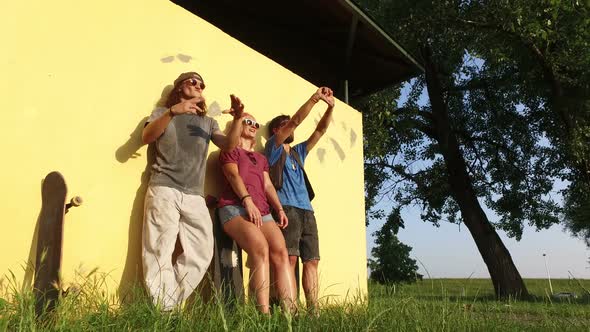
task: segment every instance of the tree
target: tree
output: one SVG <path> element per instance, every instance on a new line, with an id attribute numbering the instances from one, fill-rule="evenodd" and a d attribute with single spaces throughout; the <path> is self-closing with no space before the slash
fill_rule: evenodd
<path id="1" fill-rule="evenodd" d="M 371 251 L 374 258 L 369 260 L 369 266 L 371 270 L 370 278 L 380 283 L 389 283 L 412 282 L 423 277 L 417 273 L 418 267 L 415 260 L 410 258 L 411 247 L 407 246 L 398 240 L 397 235 L 399 228 L 403 227 L 403 221 L 398 214 L 391 214 L 382 228 L 374 233 L 376 237 L 375 242 L 376 246 Z"/>
<path id="2" fill-rule="evenodd" d="M 367 202 L 369 209 L 382 196 L 394 202 L 393 213 L 407 205 L 418 204 L 423 208 L 423 218 L 436 224 L 441 220 L 464 223 L 470 232 L 487 267 L 498 296 L 525 296 L 528 292 L 509 254 L 496 232 L 497 227 L 520 240 L 525 223 L 540 229 L 546 228 L 559 221 L 560 208 L 552 196 L 553 181 L 563 175 L 563 164 L 572 172 L 577 167 L 551 142 L 545 143 L 552 104 L 547 102 L 547 94 L 529 81 L 530 65 L 508 56 L 510 48 L 501 41 L 497 29 L 489 28 L 513 14 L 511 5 L 521 1 L 363 1 L 370 13 L 408 48 L 420 56 L 425 68 L 425 75 L 413 81 L 409 100 L 399 108 L 391 98 L 395 90 L 374 95 L 357 105 L 364 112 Z M 493 226 L 482 208 L 483 203 L 501 218 Z M 419 97 L 426 90 L 430 103 L 418 104 Z M 503 17 L 491 9 L 503 8 Z M 473 24 L 486 18 L 485 24 Z M 557 39 L 569 37 L 563 34 Z M 555 124 L 556 129 L 564 124 Z"/>
<path id="3" fill-rule="evenodd" d="M 570 184 L 564 191 L 564 217 L 570 230 L 584 239 L 590 247 L 590 44 L 590 1 L 571 1 L 549 0 L 532 2 L 514 1 L 472 1 L 466 8 L 466 18 L 457 18 L 458 22 L 479 35 L 481 40 L 472 46 L 479 56 L 496 68 L 511 67 L 519 69 L 509 84 L 532 97 L 541 99 L 543 107 L 539 111 L 539 131 L 545 135 L 550 143 L 554 161 L 552 167 L 559 169 L 557 178 Z M 494 48 L 482 46 L 490 43 L 495 44 Z"/>

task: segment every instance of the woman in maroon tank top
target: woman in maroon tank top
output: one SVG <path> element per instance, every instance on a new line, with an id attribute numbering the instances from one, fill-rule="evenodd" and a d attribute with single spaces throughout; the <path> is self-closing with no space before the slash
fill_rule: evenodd
<path id="1" fill-rule="evenodd" d="M 219 218 L 224 230 L 248 255 L 248 266 L 250 270 L 250 290 L 254 292 L 258 308 L 263 313 L 269 313 L 270 275 L 270 269 L 272 268 L 275 286 L 283 309 L 289 312 L 293 311 L 295 307 L 295 285 L 290 266 L 284 238 L 279 227 L 284 228 L 289 223 L 269 176 L 269 165 L 264 155 L 254 151 L 256 134 L 260 126 L 251 114 L 246 114 L 242 124 L 242 130 L 239 144 L 234 150 L 220 153 L 220 160 L 226 180 L 226 186 L 220 197 L 218 205 L 219 211 Z M 271 215 L 271 207 L 276 212 L 277 220 Z"/>

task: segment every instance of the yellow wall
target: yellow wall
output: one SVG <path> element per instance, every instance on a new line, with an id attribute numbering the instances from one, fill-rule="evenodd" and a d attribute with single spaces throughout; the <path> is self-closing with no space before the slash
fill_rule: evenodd
<path id="1" fill-rule="evenodd" d="M 41 205 L 41 181 L 49 171 L 57 170 L 64 174 L 69 188 L 69 196 L 80 195 L 86 200 L 83 206 L 70 211 L 66 218 L 62 272 L 65 282 L 73 280 L 76 272 L 88 272 L 97 267 L 106 274 L 110 289 L 129 284 L 140 267 L 140 244 L 143 197 L 145 186 L 142 175 L 146 166 L 146 146 L 141 146 L 140 135 L 144 121 L 180 72 L 196 70 L 203 75 L 207 85 L 205 94 L 214 114 L 229 106 L 229 93 L 242 97 L 248 111 L 265 123 L 278 113 L 292 114 L 316 89 L 313 85 L 247 47 L 191 13 L 165 0 L 96 1 L 92 2 L 71 0 L 43 1 L 4 1 L 0 7 L 0 39 L 3 45 L 0 54 L 0 109 L 2 113 L 0 187 L 0 272 L 7 275 L 10 270 L 25 287 L 31 283 L 31 275 L 22 269 L 30 258 L 34 262 L 35 228 Z M 366 292 L 366 272 L 361 115 L 338 100 L 331 128 L 307 159 L 306 167 L 316 190 L 315 207 L 321 241 L 320 296 L 342 300 L 344 296 Z M 305 139 L 310 134 L 325 108 L 318 105 L 296 133 L 296 139 Z M 212 170 L 206 189 L 214 194 L 219 189 L 212 183 L 216 173 Z M 222 128 L 230 118 L 225 115 L 216 115 Z"/>

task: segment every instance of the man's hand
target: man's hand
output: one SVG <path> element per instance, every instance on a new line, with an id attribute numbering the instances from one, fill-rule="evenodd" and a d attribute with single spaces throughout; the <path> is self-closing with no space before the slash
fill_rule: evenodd
<path id="1" fill-rule="evenodd" d="M 328 104 L 328 106 L 333 107 L 334 105 L 334 101 L 333 92 L 330 88 L 326 87 L 320 87 L 312 97 L 316 102 L 320 100 L 322 100 Z"/>
<path id="2" fill-rule="evenodd" d="M 312 134 L 308 139 L 306 149 L 308 153 L 316 145 L 319 140 L 325 133 L 331 121 L 334 107 L 335 103 L 335 99 L 333 93 L 331 89 L 326 87 L 321 87 L 311 98 L 316 102 L 322 99 L 328 106 L 322 117 L 318 123 L 315 130 Z"/>
<path id="3" fill-rule="evenodd" d="M 234 118 L 235 119 L 241 119 L 243 116 L 244 109 L 244 105 L 238 97 L 232 94 L 230 95 L 231 103 L 230 109 L 222 111 L 223 114 L 231 114 Z"/>
<path id="4" fill-rule="evenodd" d="M 279 212 L 279 219 L 278 226 L 282 229 L 286 228 L 288 225 L 288 219 L 284 211 L 284 210 L 281 209 Z"/>
<path id="5" fill-rule="evenodd" d="M 327 94 L 323 100 L 327 103 L 330 108 L 334 108 L 335 104 L 335 99 L 332 93 L 329 94 L 328 96 Z M 331 90 L 329 91 L 331 92 Z"/>
<path id="6" fill-rule="evenodd" d="M 205 98 L 201 96 L 195 97 L 188 100 L 182 101 L 179 103 L 174 105 L 170 108 L 170 112 L 174 115 L 187 114 L 193 114 L 204 113 Z"/>

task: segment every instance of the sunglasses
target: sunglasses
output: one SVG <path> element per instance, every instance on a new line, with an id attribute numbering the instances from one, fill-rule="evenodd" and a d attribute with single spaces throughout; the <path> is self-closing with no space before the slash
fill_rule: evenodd
<path id="1" fill-rule="evenodd" d="M 192 78 L 186 81 L 185 82 L 190 85 L 196 87 L 200 88 L 202 90 L 206 89 L 204 83 L 194 78 Z"/>
<path id="2" fill-rule="evenodd" d="M 253 164 L 253 165 L 257 165 L 257 161 L 255 156 L 252 152 L 248 152 L 246 153 L 248 157 Z"/>
<path id="3" fill-rule="evenodd" d="M 260 124 L 253 120 L 249 119 L 247 119 L 247 118 L 243 120 L 243 124 L 244 123 L 249 126 L 253 126 L 257 129 L 258 129 L 260 128 Z"/>

